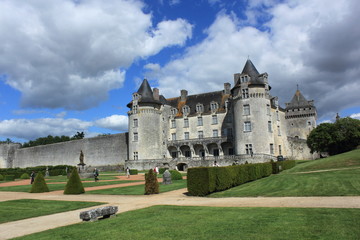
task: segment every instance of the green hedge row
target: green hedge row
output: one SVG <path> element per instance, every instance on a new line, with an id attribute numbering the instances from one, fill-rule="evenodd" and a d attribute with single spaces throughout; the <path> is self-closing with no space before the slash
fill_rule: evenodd
<path id="1" fill-rule="evenodd" d="M 272 166 L 272 173 L 275 174 L 276 174 L 284 170 L 290 169 L 291 168 L 295 166 L 295 160 L 288 160 L 284 161 L 279 161 L 275 162 L 273 161 L 271 162 Z"/>
<path id="2" fill-rule="evenodd" d="M 138 170 L 136 169 L 130 169 L 129 171 L 130 175 L 138 175 Z"/>
<path id="3" fill-rule="evenodd" d="M 202 167 L 192 168 L 188 169 L 187 176 L 187 186 L 189 194 L 195 196 L 204 196 L 209 194 L 213 192 L 225 190 L 230 188 L 236 186 L 268 176 L 272 174 L 272 165 L 269 163 L 259 163 L 257 164 L 248 164 L 232 166 L 224 167 Z"/>
<path id="4" fill-rule="evenodd" d="M 171 174 L 171 179 L 174 180 L 181 180 L 183 179 L 182 176 L 180 172 L 176 170 L 169 170 L 169 171 Z"/>
<path id="5" fill-rule="evenodd" d="M 74 167 L 75 166 L 63 165 L 58 165 L 56 166 L 39 166 L 35 167 L 19 168 L 8 168 L 0 169 L 0 174 L 4 176 L 7 175 L 14 175 L 16 179 L 17 178 L 21 178 L 21 176 L 25 173 L 29 174 L 29 176 L 33 170 L 37 173 L 41 172 L 44 176 L 46 172 L 46 168 L 48 167 L 50 177 L 51 176 L 66 175 L 66 168 L 68 168 L 68 172 L 70 173 Z"/>

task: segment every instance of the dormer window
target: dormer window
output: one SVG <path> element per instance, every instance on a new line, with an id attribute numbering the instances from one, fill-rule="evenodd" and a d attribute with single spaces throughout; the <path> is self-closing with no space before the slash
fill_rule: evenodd
<path id="1" fill-rule="evenodd" d="M 177 113 L 177 109 L 176 108 L 172 108 L 171 111 L 171 113 L 174 117 Z"/>
<path id="2" fill-rule="evenodd" d="M 140 96 L 138 93 L 134 93 L 133 96 L 133 101 L 139 100 Z"/>
<path id="3" fill-rule="evenodd" d="M 210 104 L 210 108 L 212 112 L 215 112 L 218 108 L 218 103 L 216 102 L 211 102 Z"/>
<path id="4" fill-rule="evenodd" d="M 202 113 L 204 108 L 203 105 L 204 104 L 200 104 L 200 103 L 196 105 L 196 112 L 198 113 Z"/>
<path id="5" fill-rule="evenodd" d="M 184 106 L 182 110 L 182 111 L 185 116 L 189 114 L 190 113 L 190 109 L 189 106 Z"/>
<path id="6" fill-rule="evenodd" d="M 241 83 L 248 82 L 250 78 L 246 75 L 247 76 L 242 76 L 241 79 Z"/>

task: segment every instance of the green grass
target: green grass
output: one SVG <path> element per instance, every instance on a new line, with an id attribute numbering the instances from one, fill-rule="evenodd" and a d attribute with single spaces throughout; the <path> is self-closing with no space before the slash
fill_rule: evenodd
<path id="1" fill-rule="evenodd" d="M 207 196 L 212 197 L 246 197 L 267 196 L 265 197 L 286 196 L 360 196 L 360 167 L 359 169 L 341 170 L 337 171 L 321 172 L 301 174 L 292 174 L 286 171 L 277 175 L 272 175 L 266 178 L 265 178 L 238 186 L 225 191 L 214 193 Z"/>
<path id="2" fill-rule="evenodd" d="M 45 178 L 47 183 L 54 182 L 67 182 L 68 180 L 67 176 L 50 176 L 52 177 L 47 177 Z M 102 175 L 101 177 L 100 175 L 100 180 L 111 180 L 118 179 L 114 176 L 116 175 Z M 94 178 L 86 178 L 84 179 L 80 179 L 83 181 L 94 181 Z"/>
<path id="3" fill-rule="evenodd" d="M 105 189 L 101 190 L 88 191 L 87 193 L 90 194 L 97 194 L 118 195 L 144 195 L 144 191 L 145 187 L 143 183 L 142 185 L 131 186 L 118 188 Z M 177 181 L 172 181 L 172 184 L 168 185 L 164 185 L 160 183 L 160 193 L 171 191 L 183 188 L 186 188 L 187 186 L 186 180 L 175 180 Z"/>
<path id="4" fill-rule="evenodd" d="M 87 182 L 83 183 L 83 186 L 86 187 L 100 186 L 118 184 L 123 183 L 134 182 L 138 182 L 135 180 L 118 180 L 120 181 L 116 181 L 102 182 L 103 181 L 95 182 Z M 29 192 L 31 188 L 31 186 L 30 184 L 28 185 L 15 186 L 5 187 L 0 187 L 0 191 L 22 192 Z M 64 190 L 65 188 L 66 183 L 62 183 L 60 184 L 48 184 L 48 187 L 50 191 Z"/>
<path id="5" fill-rule="evenodd" d="M 356 149 L 358 150 L 355 150 L 325 158 L 315 160 L 307 161 L 299 161 L 300 165 L 299 163 L 295 168 L 289 170 L 288 172 L 303 172 L 312 171 L 323 170 L 341 168 L 349 168 L 360 167 L 360 149 Z"/>
<path id="6" fill-rule="evenodd" d="M 360 239 L 360 209 L 284 208 L 235 208 L 205 207 L 156 206 L 155 206 L 148 208 L 118 214 L 116 218 L 107 219 L 102 221 L 82 223 L 55 229 L 22 237 L 15 239 L 49 239 L 53 240 L 62 239 L 133 239 L 139 240 L 144 239 L 150 240 L 155 239 L 169 240 L 186 239 L 206 240 L 217 239 L 274 239 L 278 240 L 285 239 L 332 239 L 336 240 L 343 239 Z"/>
<path id="7" fill-rule="evenodd" d="M 39 200 L 25 199 L 20 200 L 15 200 L 0 202 L 0 223 L 2 223 L 24 219 L 29 218 L 47 215 L 56 213 L 69 211 L 84 208 L 104 204 L 97 202 L 84 202 L 62 201 Z"/>

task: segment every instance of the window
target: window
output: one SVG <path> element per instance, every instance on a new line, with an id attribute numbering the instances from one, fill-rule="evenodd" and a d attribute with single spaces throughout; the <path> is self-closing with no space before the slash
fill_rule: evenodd
<path id="1" fill-rule="evenodd" d="M 270 144 L 270 154 L 272 154 L 273 156 L 274 152 L 274 145 L 272 144 Z"/>
<path id="2" fill-rule="evenodd" d="M 246 154 L 251 155 L 253 154 L 252 145 L 253 144 L 245 144 L 245 146 Z"/>
<path id="3" fill-rule="evenodd" d="M 196 112 L 198 113 L 202 113 L 203 111 L 203 105 L 201 104 L 197 104 L 196 107 Z"/>
<path id="4" fill-rule="evenodd" d="M 184 139 L 187 140 L 189 139 L 189 132 L 185 132 L 184 135 Z"/>
<path id="5" fill-rule="evenodd" d="M 279 112 L 277 110 L 276 113 L 277 121 L 280 121 Z"/>
<path id="6" fill-rule="evenodd" d="M 139 133 L 135 132 L 133 134 L 133 141 L 138 141 L 138 134 Z"/>
<path id="7" fill-rule="evenodd" d="M 203 135 L 203 131 L 198 131 L 198 138 L 200 138 L 200 139 L 204 137 Z"/>
<path id="8" fill-rule="evenodd" d="M 272 132 L 272 125 L 271 121 L 268 121 L 268 132 Z"/>
<path id="9" fill-rule="evenodd" d="M 182 110 L 183 110 L 183 114 L 186 115 L 188 115 L 190 112 L 190 108 L 188 106 L 184 106 Z"/>
<path id="10" fill-rule="evenodd" d="M 278 132 L 278 136 L 281 136 L 280 126 L 277 126 Z"/>
<path id="11" fill-rule="evenodd" d="M 174 115 L 178 114 L 177 113 L 177 109 L 173 108 L 171 110 L 171 114 Z"/>
<path id="12" fill-rule="evenodd" d="M 203 126 L 203 121 L 202 117 L 198 117 L 198 126 Z"/>
<path id="13" fill-rule="evenodd" d="M 242 84 L 244 82 L 248 82 L 249 81 L 248 78 L 249 80 L 248 76 L 242 76 L 241 79 Z"/>
<path id="14" fill-rule="evenodd" d="M 282 152 L 281 145 L 277 146 L 279 147 L 279 155 L 282 155 Z"/>
<path id="15" fill-rule="evenodd" d="M 191 158 L 191 151 L 187 150 L 184 152 L 185 157 L 189 158 L 190 156 Z"/>
<path id="16" fill-rule="evenodd" d="M 175 141 L 176 139 L 176 133 L 172 133 L 171 136 L 172 136 L 172 140 Z"/>
<path id="17" fill-rule="evenodd" d="M 247 132 L 251 132 L 251 122 L 247 121 L 248 122 L 244 122 L 244 131 Z"/>
<path id="18" fill-rule="evenodd" d="M 309 120 L 308 122 L 308 126 L 311 126 L 311 122 Z"/>
<path id="19" fill-rule="evenodd" d="M 213 130 L 213 137 L 218 137 L 218 130 L 214 129 L 216 130 Z"/>
<path id="20" fill-rule="evenodd" d="M 248 105 L 244 105 L 243 108 L 243 115 L 250 115 L 250 105 L 246 104 Z"/>
<path id="21" fill-rule="evenodd" d="M 267 115 L 270 115 L 270 106 L 271 105 L 267 104 Z"/>
<path id="22" fill-rule="evenodd" d="M 134 160 L 138 160 L 138 152 L 134 152 L 133 154 L 133 158 Z"/>
<path id="23" fill-rule="evenodd" d="M 219 105 L 215 102 L 211 102 L 210 105 L 211 111 L 213 112 L 217 110 L 218 106 Z"/>
<path id="24" fill-rule="evenodd" d="M 176 121 L 177 120 L 173 119 L 171 121 L 171 128 L 176 128 Z"/>
<path id="25" fill-rule="evenodd" d="M 185 118 L 187 119 L 184 119 L 184 128 L 190 127 L 189 126 L 189 119 Z"/>
<path id="26" fill-rule="evenodd" d="M 138 119 L 133 119 L 133 127 L 138 127 Z"/>
<path id="27" fill-rule="evenodd" d="M 175 151 L 171 152 L 172 159 L 173 158 L 177 158 L 177 153 L 178 152 Z"/>
<path id="28" fill-rule="evenodd" d="M 242 98 L 249 98 L 249 93 L 247 87 L 246 89 L 242 89 Z"/>
<path id="29" fill-rule="evenodd" d="M 138 109 L 138 105 L 133 105 L 133 113 L 137 113 Z"/>
<path id="30" fill-rule="evenodd" d="M 135 93 L 133 95 L 133 100 L 138 100 L 139 98 L 139 94 Z"/>
<path id="31" fill-rule="evenodd" d="M 217 124 L 218 122 L 217 115 L 212 115 L 212 124 Z"/>

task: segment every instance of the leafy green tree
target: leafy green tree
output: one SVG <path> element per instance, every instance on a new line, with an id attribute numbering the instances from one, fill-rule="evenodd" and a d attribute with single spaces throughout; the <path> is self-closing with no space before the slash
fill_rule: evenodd
<path id="1" fill-rule="evenodd" d="M 323 123 L 319 125 L 319 126 L 312 130 L 307 140 L 307 143 L 312 152 L 327 152 L 332 155 L 344 152 L 349 151 L 356 148 L 360 143 L 360 120 L 354 119 L 348 117 L 346 118 L 342 118 L 338 120 L 334 123 Z"/>
<path id="2" fill-rule="evenodd" d="M 76 139 L 83 139 L 85 136 L 84 132 L 78 132 L 71 138 L 75 140 Z"/>

